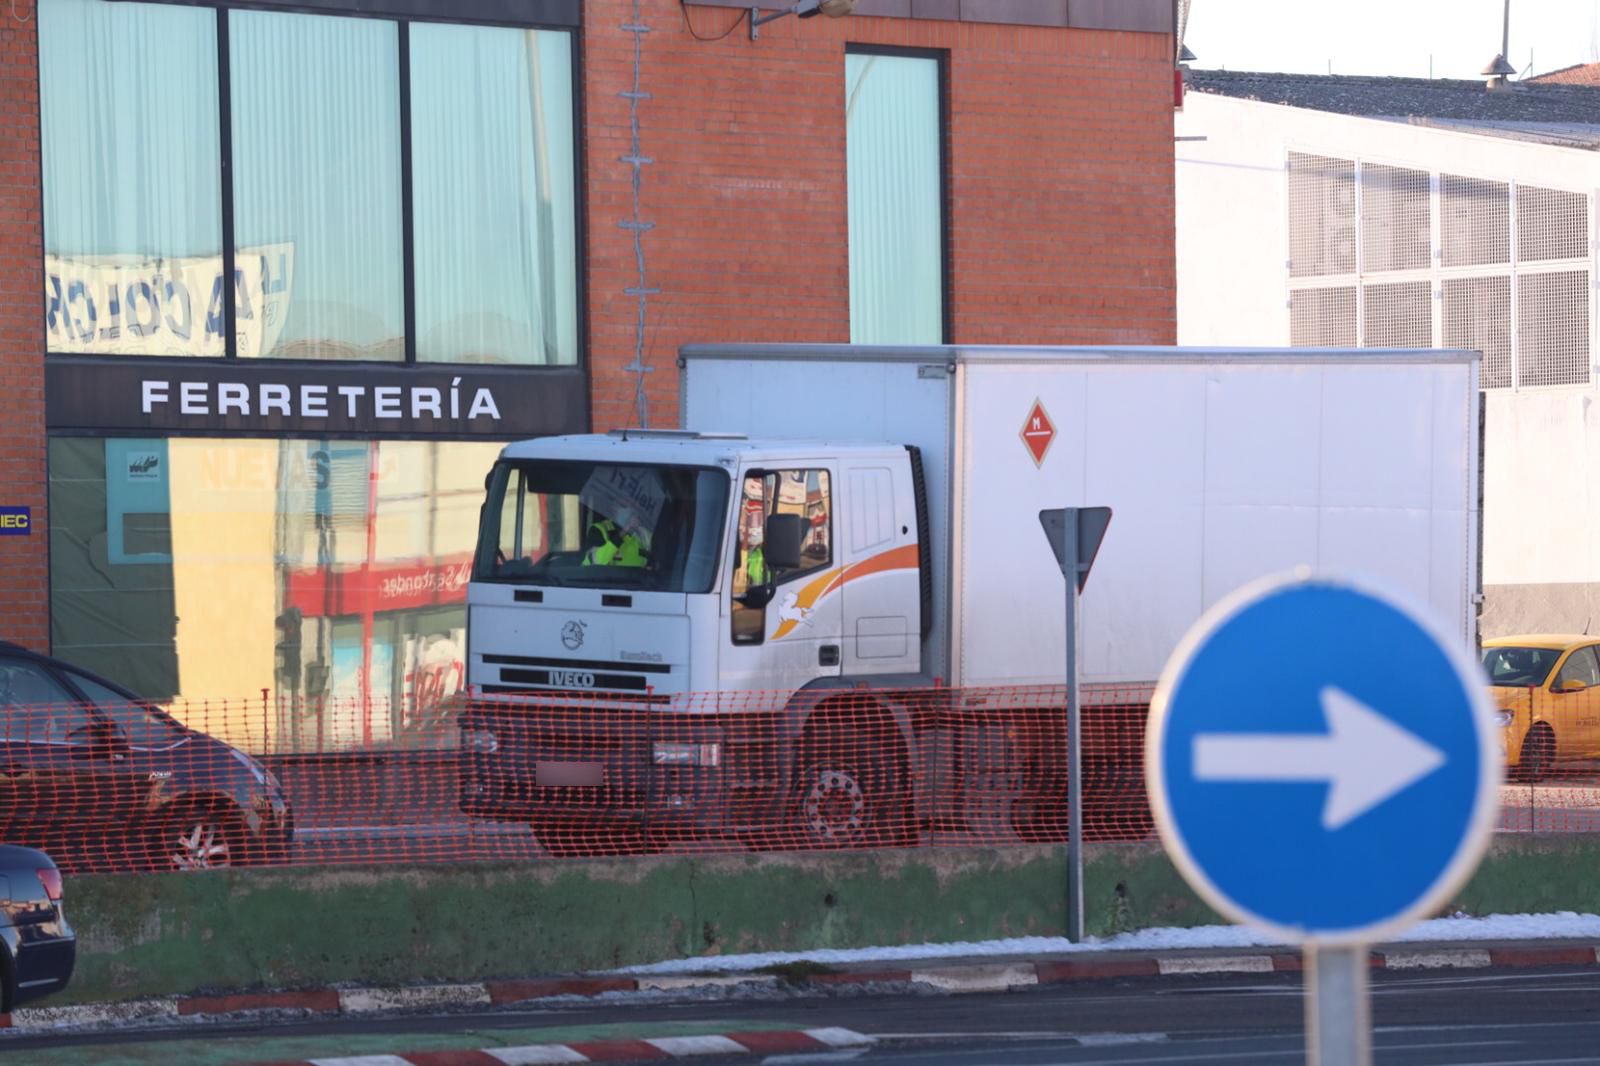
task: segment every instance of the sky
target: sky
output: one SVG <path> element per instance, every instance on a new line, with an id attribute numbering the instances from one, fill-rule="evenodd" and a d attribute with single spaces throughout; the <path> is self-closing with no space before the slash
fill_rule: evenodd
<path id="1" fill-rule="evenodd" d="M 1192 0 L 1185 42 L 1197 58 L 1194 68 L 1327 74 L 1361 74 L 1424 77 L 1432 76 L 1474 79 L 1500 49 L 1505 0 Z M 1600 61 L 1600 0 L 1511 0 L 1509 62 L 1522 74 L 1541 73 L 1575 64 Z"/>

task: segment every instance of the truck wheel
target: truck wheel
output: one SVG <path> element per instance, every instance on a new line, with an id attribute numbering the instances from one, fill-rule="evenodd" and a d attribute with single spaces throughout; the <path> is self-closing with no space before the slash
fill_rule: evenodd
<path id="1" fill-rule="evenodd" d="M 868 729 L 857 731 L 828 730 L 808 738 L 800 760 L 794 821 L 798 847 L 822 849 L 910 845 L 917 841 L 912 823 L 909 783 L 903 746 L 888 729 Z"/>
<path id="2" fill-rule="evenodd" d="M 1546 723 L 1537 723 L 1530 730 L 1523 740 L 1520 751 L 1518 774 L 1522 781 L 1531 783 L 1539 780 L 1548 774 L 1554 764 L 1556 743 L 1553 731 Z"/>

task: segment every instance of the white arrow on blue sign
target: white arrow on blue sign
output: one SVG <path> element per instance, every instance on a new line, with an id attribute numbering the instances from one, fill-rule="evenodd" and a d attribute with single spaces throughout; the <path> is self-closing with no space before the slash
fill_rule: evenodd
<path id="1" fill-rule="evenodd" d="M 1425 616 L 1358 582 L 1297 576 L 1250 587 L 1220 604 L 1188 635 L 1167 666 L 1152 704 L 1146 750 L 1151 803 L 1166 847 L 1191 885 L 1221 913 L 1298 941 L 1355 944 L 1380 940 L 1443 904 L 1475 868 L 1495 822 L 1503 759 L 1484 680 L 1460 642 L 1441 634 Z"/>

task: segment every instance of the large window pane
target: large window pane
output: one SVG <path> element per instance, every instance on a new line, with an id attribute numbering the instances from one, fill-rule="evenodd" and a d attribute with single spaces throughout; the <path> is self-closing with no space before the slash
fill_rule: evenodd
<path id="1" fill-rule="evenodd" d="M 173 438 L 166 440 L 55 438 L 50 443 L 52 641 L 57 654 L 155 699 L 174 700 L 174 712 L 191 724 L 256 751 L 447 743 L 440 702 L 464 687 L 465 596 L 486 474 L 502 446 L 498 443 Z M 155 515 L 167 532 L 157 540 L 138 531 Z"/>
<path id="2" fill-rule="evenodd" d="M 936 59 L 851 53 L 846 56 L 847 163 L 851 342 L 856 343 L 935 344 L 943 342 L 944 284 L 942 245 L 942 186 L 939 64 Z"/>
<path id="3" fill-rule="evenodd" d="M 387 21 L 237 10 L 229 13 L 235 236 L 241 282 L 237 304 L 238 355 L 295 358 L 402 359 L 404 355 L 401 185 L 397 23 Z"/>
<path id="4" fill-rule="evenodd" d="M 215 10 L 201 8 L 78 0 L 43 0 L 38 7 L 47 346 L 50 351 L 100 354 L 223 355 L 220 166 Z"/>
<path id="5" fill-rule="evenodd" d="M 571 36 L 566 33 L 490 27 L 414 24 L 410 32 L 417 359 L 482 363 L 575 364 L 578 346 Z"/>

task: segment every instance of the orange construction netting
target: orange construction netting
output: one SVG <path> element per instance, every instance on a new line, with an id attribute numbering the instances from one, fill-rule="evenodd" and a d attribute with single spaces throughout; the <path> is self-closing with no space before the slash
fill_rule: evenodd
<path id="1" fill-rule="evenodd" d="M 78 706 L 0 706 L 0 833 L 6 841 L 44 847 L 71 871 L 169 870 L 243 864 L 344 864 L 494 860 L 700 852 L 1062 843 L 1068 839 L 1068 762 L 1064 690 L 1057 688 L 822 690 L 800 696 L 760 692 L 529 702 L 504 696 L 454 697 L 421 710 L 372 700 L 327 701 L 288 708 L 269 698 L 91 710 Z M 1150 689 L 1087 689 L 1082 716 L 1083 832 L 1088 842 L 1135 842 L 1155 839 L 1143 778 L 1143 745 Z M 1600 773 L 1592 766 L 1559 764 L 1535 782 L 1512 775 L 1501 791 L 1503 832 L 1600 832 Z"/>

